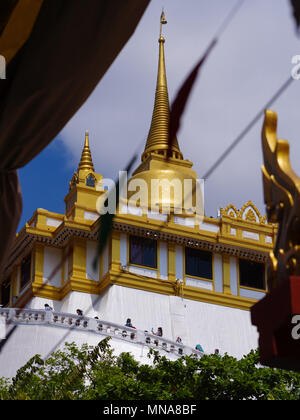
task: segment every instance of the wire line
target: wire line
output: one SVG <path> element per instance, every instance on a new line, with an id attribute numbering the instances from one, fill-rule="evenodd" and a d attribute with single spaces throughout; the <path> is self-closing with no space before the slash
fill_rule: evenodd
<path id="1" fill-rule="evenodd" d="M 265 105 L 256 115 L 242 131 L 237 137 L 210 168 L 202 177 L 202 179 L 207 180 L 209 177 L 224 160 L 233 150 L 241 141 L 252 128 L 264 114 L 265 110 L 269 108 L 279 97 L 290 85 L 294 80 L 291 75 L 288 80 L 280 87 L 272 97 Z"/>

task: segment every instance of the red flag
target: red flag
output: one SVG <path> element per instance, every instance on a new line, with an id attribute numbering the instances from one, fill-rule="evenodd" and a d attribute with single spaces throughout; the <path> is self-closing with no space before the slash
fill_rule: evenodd
<path id="1" fill-rule="evenodd" d="M 175 99 L 171 107 L 169 129 L 169 135 L 168 146 L 169 156 L 171 156 L 172 145 L 178 131 L 180 127 L 180 122 L 182 114 L 183 115 L 186 104 L 193 86 L 198 74 L 199 70 L 206 60 L 214 46 L 215 46 L 217 42 L 217 37 L 211 43 L 202 57 L 190 73 L 179 90 Z"/>

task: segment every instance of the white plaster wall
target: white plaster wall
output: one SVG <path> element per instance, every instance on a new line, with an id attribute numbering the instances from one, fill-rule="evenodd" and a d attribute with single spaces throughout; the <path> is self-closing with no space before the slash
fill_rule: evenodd
<path id="1" fill-rule="evenodd" d="M 121 233 L 120 236 L 120 262 L 122 266 L 127 266 L 127 234 L 123 233 Z"/>
<path id="2" fill-rule="evenodd" d="M 64 262 L 63 266 L 64 272 L 64 276 L 63 283 L 65 284 L 67 282 L 69 275 L 69 258 Z"/>
<path id="3" fill-rule="evenodd" d="M 255 240 L 259 241 L 259 234 L 252 232 L 247 231 L 243 231 L 242 234 L 243 238 L 246 238 Z"/>
<path id="4" fill-rule="evenodd" d="M 208 281 L 197 279 L 186 277 L 185 276 L 186 285 L 189 286 L 193 287 L 200 288 L 212 291 L 213 289 L 213 283 Z"/>
<path id="5" fill-rule="evenodd" d="M 258 336 L 256 328 L 251 325 L 250 312 L 186 299 L 175 296 L 170 296 L 113 285 L 109 287 L 101 297 L 78 292 L 70 292 L 62 302 L 56 302 L 40 298 L 34 298 L 27 307 L 37 309 L 43 309 L 46 302 L 57 311 L 75 313 L 77 308 L 82 309 L 86 315 L 92 317 L 97 316 L 101 319 L 124 325 L 127 318 L 131 318 L 134 326 L 143 331 L 151 331 L 152 326 L 156 332 L 158 327 L 162 327 L 164 337 L 175 341 L 177 336 L 181 337 L 184 344 L 194 348 L 196 344 L 200 343 L 206 353 L 213 353 L 216 348 L 220 349 L 221 354 L 227 353 L 235 357 L 240 358 L 251 350 L 258 347 Z M 80 332 L 74 330 L 52 327 L 24 325 L 26 326 L 19 326 L 0 356 L 0 376 L 10 376 L 15 374 L 15 370 L 27 362 L 29 358 L 38 353 L 44 356 L 55 347 L 56 342 L 74 341 L 78 344 L 87 343 L 93 345 L 97 344 L 103 336 L 84 331 Z M 137 360 L 147 364 L 147 349 L 140 346 L 114 339 L 112 343 L 117 352 L 130 350 Z"/>
<path id="6" fill-rule="evenodd" d="M 178 245 L 175 248 L 175 265 L 176 279 L 183 280 L 184 275 L 183 270 L 183 247 Z"/>
<path id="7" fill-rule="evenodd" d="M 91 220 L 97 220 L 99 218 L 99 214 L 97 213 L 86 211 L 84 211 L 84 219 Z"/>
<path id="8" fill-rule="evenodd" d="M 159 246 L 159 265 L 160 269 L 159 278 L 167 280 L 168 278 L 168 247 L 167 242 L 163 241 L 160 241 Z"/>
<path id="9" fill-rule="evenodd" d="M 138 329 L 151 331 L 152 326 L 156 332 L 157 327 L 162 327 L 165 337 L 175 341 L 177 336 L 185 335 L 184 344 L 193 347 L 200 342 L 206 352 L 213 352 L 215 348 L 220 348 L 221 354 L 226 352 L 236 357 L 241 357 L 258 346 L 256 327 L 251 326 L 250 312 L 181 298 L 182 297 L 168 296 L 114 285 L 109 288 L 94 308 L 104 319 L 124 325 L 127 318 L 131 318 L 133 323 Z"/>
<path id="10" fill-rule="evenodd" d="M 53 301 L 52 299 L 48 299 L 37 297 L 35 297 L 24 307 L 30 309 L 34 309 L 39 310 L 44 309 L 44 306 L 46 303 L 56 311 L 61 311 L 61 302 L 57 301 Z"/>
<path id="11" fill-rule="evenodd" d="M 236 296 L 238 295 L 238 287 L 237 268 L 237 258 L 235 257 L 230 257 L 230 281 L 231 293 Z"/>
<path id="12" fill-rule="evenodd" d="M 43 309 L 46 302 L 57 311 L 66 312 L 75 314 L 77 308 L 82 309 L 86 315 L 92 317 L 97 316 L 101 319 L 124 325 L 127 318 L 131 318 L 134 326 L 138 329 L 150 332 L 153 327 L 156 332 L 158 327 L 162 327 L 164 337 L 175 341 L 177 336 L 181 337 L 184 344 L 194 348 L 199 342 L 206 353 L 213 353 L 216 347 L 220 349 L 221 354 L 227 353 L 235 357 L 240 358 L 251 350 L 258 347 L 258 336 L 256 328 L 251 325 L 250 312 L 186 299 L 179 297 L 165 295 L 113 285 L 109 287 L 101 297 L 79 292 L 70 292 L 62 302 L 54 302 L 50 300 L 39 298 L 34 298 L 27 307 L 38 309 Z M 51 327 L 24 326 L 17 329 L 5 350 L 0 356 L 0 376 L 10 375 L 11 370 L 16 362 L 20 366 L 36 353 L 45 354 L 68 330 Z M 95 344 L 100 340 L 91 333 L 74 331 L 64 339 L 70 342 Z M 142 349 L 134 345 L 121 343 L 117 347 L 123 351 L 131 351 L 138 358 Z M 42 328 L 47 328 L 47 333 L 42 332 Z"/>
<path id="13" fill-rule="evenodd" d="M 129 271 L 130 272 L 139 275 L 147 277 L 157 278 L 157 271 L 145 268 L 133 266 L 130 265 L 128 269 Z"/>
<path id="14" fill-rule="evenodd" d="M 175 341 L 177 337 L 181 338 L 183 343 L 188 343 L 189 339 L 188 329 L 186 327 L 186 313 L 185 308 L 183 304 L 183 299 L 175 296 L 169 296 L 170 318 L 171 320 L 172 336 Z"/>
<path id="15" fill-rule="evenodd" d="M 241 287 L 240 288 L 240 296 L 248 298 L 253 299 L 261 300 L 265 295 L 265 293 L 253 290 L 245 289 Z"/>
<path id="16" fill-rule="evenodd" d="M 72 290 L 61 302 L 61 306 L 59 311 L 64 312 L 76 314 L 76 310 L 79 309 L 83 310 L 85 316 L 91 317 L 98 316 L 100 319 L 99 314 L 95 308 L 95 301 L 99 300 L 100 302 L 99 296 L 86 293 L 77 292 Z M 57 311 L 59 309 L 53 308 Z"/>
<path id="17" fill-rule="evenodd" d="M 97 242 L 93 241 L 87 241 L 86 250 L 86 277 L 91 280 L 98 282 L 99 280 L 99 262 L 96 271 L 93 266 L 93 265 L 95 257 L 97 254 L 97 249 L 98 245 Z"/>
<path id="18" fill-rule="evenodd" d="M 109 240 L 108 242 L 103 250 L 102 258 L 103 270 L 103 275 L 104 275 L 108 272 L 109 260 Z"/>
<path id="19" fill-rule="evenodd" d="M 199 229 L 202 230 L 216 233 L 219 232 L 219 227 L 216 225 L 208 223 L 207 223 L 204 222 L 199 224 Z"/>
<path id="20" fill-rule="evenodd" d="M 189 300 L 184 303 L 186 306 L 186 314 L 187 326 L 190 336 L 188 345 L 192 346 L 197 343 L 201 344 L 205 352 L 213 353 L 216 348 L 219 348 L 221 354 L 227 353 L 232 356 L 239 358 L 246 354 L 252 349 L 258 348 L 258 336 L 256 327 L 252 326 L 250 316 L 250 312 L 206 303 Z"/>
<path id="21" fill-rule="evenodd" d="M 187 217 L 182 217 L 174 216 L 174 224 L 177 224 L 189 227 L 195 227 L 195 218 Z"/>
<path id="22" fill-rule="evenodd" d="M 220 254 L 214 253 L 213 261 L 214 267 L 214 275 L 215 291 L 221 293 L 223 293 L 223 274 L 222 259 L 222 255 Z"/>
<path id="23" fill-rule="evenodd" d="M 46 220 L 46 225 L 56 227 L 58 227 L 62 222 L 61 220 L 50 218 L 47 217 Z"/>
<path id="24" fill-rule="evenodd" d="M 150 332 L 153 327 L 155 331 L 162 326 L 165 338 L 172 338 L 172 322 L 170 318 L 169 296 L 150 292 L 145 292 L 141 290 L 122 287 L 114 285 L 110 287 L 102 297 L 96 309 L 97 309 L 104 319 L 123 325 L 125 325 L 127 318 L 131 318 L 133 324 L 137 329 L 146 330 Z"/>
<path id="25" fill-rule="evenodd" d="M 147 213 L 147 217 L 150 219 L 158 220 L 163 221 L 167 221 L 168 216 L 167 215 L 167 214 L 160 213 L 149 211 Z"/>
<path id="26" fill-rule="evenodd" d="M 72 291 L 61 301 L 55 301 L 51 299 L 47 299 L 38 297 L 34 297 L 26 306 L 26 308 L 35 309 L 39 310 L 44 309 L 44 305 L 47 303 L 57 312 L 64 312 L 74 314 L 76 314 L 76 309 L 82 309 L 85 316 L 92 317 L 96 316 L 104 318 L 103 314 L 99 314 L 98 310 L 100 306 L 103 296 L 94 295 L 86 293 Z"/>
<path id="27" fill-rule="evenodd" d="M 45 247 L 44 250 L 44 264 L 43 279 L 45 283 L 46 281 L 50 285 L 56 287 L 61 287 L 62 283 L 62 269 L 57 270 L 57 271 L 52 279 L 48 282 L 48 279 L 56 266 L 61 262 L 62 256 L 62 250 L 57 248 L 49 247 Z"/>

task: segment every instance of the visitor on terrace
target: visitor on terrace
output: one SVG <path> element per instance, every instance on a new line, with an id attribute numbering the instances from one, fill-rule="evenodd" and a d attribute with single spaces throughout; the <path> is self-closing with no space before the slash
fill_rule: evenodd
<path id="1" fill-rule="evenodd" d="M 195 348 L 197 350 L 201 352 L 205 352 L 204 351 L 201 345 L 199 344 L 197 344 Z"/>
<path id="2" fill-rule="evenodd" d="M 130 318 L 128 318 L 126 322 L 125 326 L 129 327 L 134 328 L 136 329 L 137 328 L 133 326 Z"/>
<path id="3" fill-rule="evenodd" d="M 158 329 L 156 333 L 154 332 L 153 327 L 151 331 L 153 332 L 151 333 L 157 336 L 161 336 L 162 338 L 163 334 L 162 327 L 158 327 Z"/>
<path id="4" fill-rule="evenodd" d="M 221 357 L 221 355 L 219 351 L 219 349 L 215 349 L 214 354 L 215 355 L 219 357 Z"/>

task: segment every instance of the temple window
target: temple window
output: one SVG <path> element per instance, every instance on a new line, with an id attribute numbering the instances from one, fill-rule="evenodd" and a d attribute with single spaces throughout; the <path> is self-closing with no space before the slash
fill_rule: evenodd
<path id="1" fill-rule="evenodd" d="M 95 179 L 93 175 L 91 174 L 90 173 L 86 179 L 86 186 L 93 187 L 95 187 Z"/>
<path id="2" fill-rule="evenodd" d="M 133 236 L 130 236 L 129 243 L 129 263 L 133 264 L 153 268 L 157 268 L 157 241 L 152 239 Z"/>
<path id="3" fill-rule="evenodd" d="M 21 276 L 20 287 L 22 288 L 30 281 L 31 271 L 31 254 L 29 254 L 22 260 L 21 267 Z"/>
<path id="4" fill-rule="evenodd" d="M 266 290 L 265 268 L 265 264 L 263 263 L 256 262 L 243 259 L 239 259 L 239 280 L 240 286 L 248 287 L 262 290 Z"/>
<path id="5" fill-rule="evenodd" d="M 199 277 L 211 280 L 213 279 L 212 258 L 212 253 L 207 251 L 199 250 L 200 249 L 185 247 L 185 272 L 187 276 Z"/>
<path id="6" fill-rule="evenodd" d="M 11 285 L 10 278 L 9 278 L 1 284 L 1 305 L 4 306 L 9 305 L 10 301 L 10 295 Z"/>

